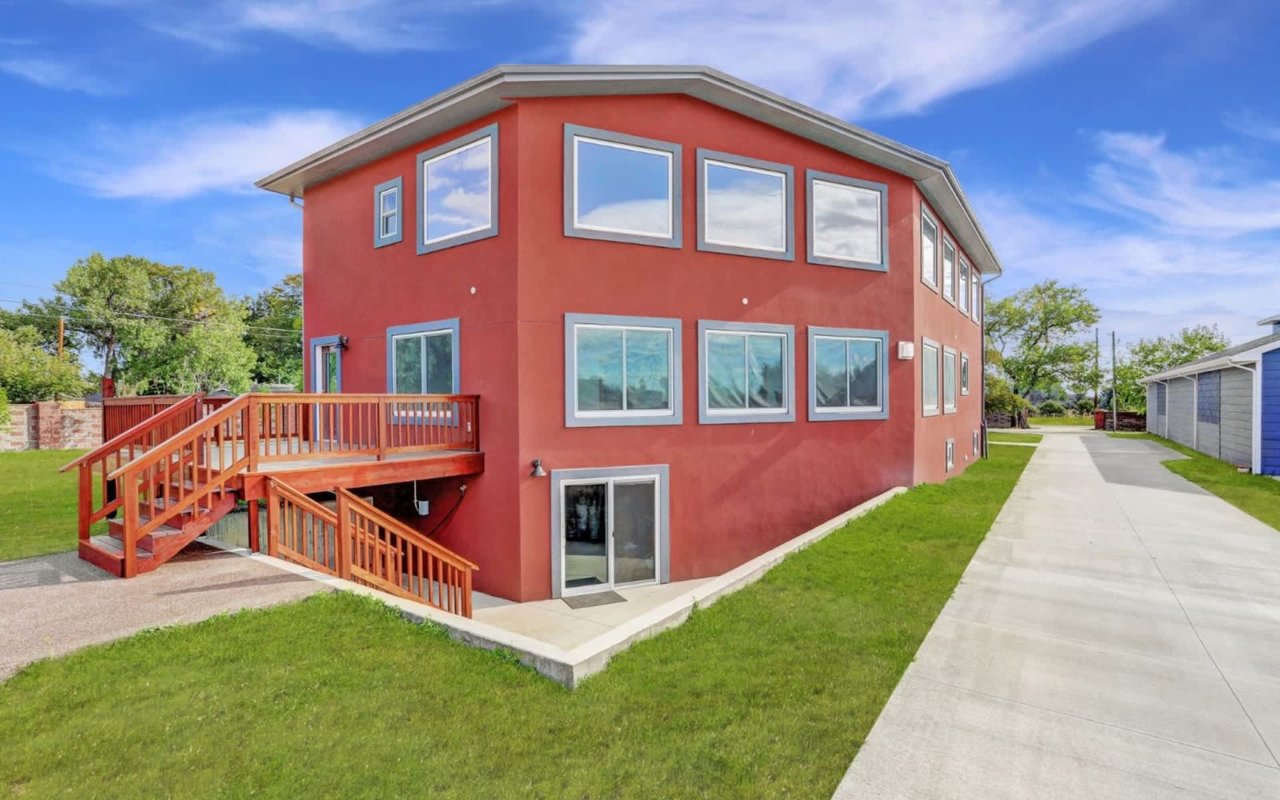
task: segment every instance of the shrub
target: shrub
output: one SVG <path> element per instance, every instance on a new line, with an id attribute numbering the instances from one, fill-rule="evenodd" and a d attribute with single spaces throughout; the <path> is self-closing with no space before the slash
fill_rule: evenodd
<path id="1" fill-rule="evenodd" d="M 0 387 L 0 427 L 4 427 L 9 425 L 11 419 L 8 396 L 4 389 Z"/>
<path id="2" fill-rule="evenodd" d="M 1085 396 L 1079 399 L 1075 404 L 1075 411 L 1082 415 L 1092 415 L 1095 409 L 1095 404 L 1091 397 Z"/>
<path id="3" fill-rule="evenodd" d="M 1061 417 L 1066 415 L 1066 409 L 1062 403 L 1052 400 L 1046 400 L 1037 408 L 1037 415 L 1045 417 Z"/>
<path id="4" fill-rule="evenodd" d="M 1030 404 L 1023 398 L 1014 392 L 1007 381 L 997 376 L 989 374 L 986 377 L 986 412 L 1016 414 L 1021 410 L 1029 408 Z"/>

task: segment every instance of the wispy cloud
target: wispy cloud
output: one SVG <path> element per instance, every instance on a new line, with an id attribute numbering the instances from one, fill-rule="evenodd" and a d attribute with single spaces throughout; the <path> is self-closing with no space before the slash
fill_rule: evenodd
<path id="1" fill-rule="evenodd" d="M 859 117 L 919 112 L 940 99 L 1024 73 L 1152 17 L 1170 5 L 1172 0 L 963 0 L 813 0 L 783 5 L 772 0 L 617 0 L 578 7 L 571 57 L 579 63 L 707 63 L 839 116 Z"/>
<path id="2" fill-rule="evenodd" d="M 1280 179 L 1256 177 L 1256 165 L 1226 147 L 1180 152 L 1170 149 L 1165 135 L 1128 132 L 1101 132 L 1094 137 L 1104 160 L 1090 169 L 1091 197 L 1103 206 L 1135 216 L 1171 232 L 1216 236 L 1232 236 L 1259 232 L 1280 231 L 1280 208 L 1275 199 L 1280 196 Z"/>
<path id="3" fill-rule="evenodd" d="M 188 117 L 172 120 L 161 120 L 130 127 L 99 127 L 73 156 L 65 154 L 53 166 L 56 176 L 102 197 L 173 199 L 213 192 L 251 192 L 255 180 L 358 129 L 362 123 L 351 114 L 329 110 L 300 110 L 251 115 L 244 114 Z"/>
<path id="4" fill-rule="evenodd" d="M 1280 120 L 1264 117 L 1253 110 L 1226 113 L 1222 119 L 1227 127 L 1237 132 L 1253 138 L 1271 142 L 1280 142 Z"/>
<path id="5" fill-rule="evenodd" d="M 42 57 L 13 56 L 0 59 L 0 71 L 26 80 L 41 87 L 58 90 L 79 92 L 95 96 L 103 96 L 122 93 L 122 87 L 71 63 Z"/>

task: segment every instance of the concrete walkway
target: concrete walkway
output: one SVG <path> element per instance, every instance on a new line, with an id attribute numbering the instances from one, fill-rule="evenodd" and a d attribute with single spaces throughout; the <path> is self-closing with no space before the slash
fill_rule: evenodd
<path id="1" fill-rule="evenodd" d="M 1095 433 L 1048 434 L 834 795 L 838 798 L 1280 798 L 1280 533 L 1168 471 L 1159 461 L 1177 454 L 1147 441 L 1114 439 Z"/>
<path id="2" fill-rule="evenodd" d="M 116 578 L 79 559 L 74 552 L 0 563 L 0 680 L 5 680 L 25 664 L 38 659 L 64 654 L 85 646 L 121 638 L 150 627 L 195 622 L 220 613 L 296 600 L 327 588 L 321 583 L 196 543 L 156 571 L 127 581 Z"/>

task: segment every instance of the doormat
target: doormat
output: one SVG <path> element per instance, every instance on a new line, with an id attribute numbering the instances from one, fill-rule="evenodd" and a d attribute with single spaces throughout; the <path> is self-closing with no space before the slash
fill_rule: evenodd
<path id="1" fill-rule="evenodd" d="M 595 593 L 565 597 L 562 598 L 563 602 L 571 608 L 577 609 L 627 602 L 625 598 L 613 591 L 603 591 Z"/>

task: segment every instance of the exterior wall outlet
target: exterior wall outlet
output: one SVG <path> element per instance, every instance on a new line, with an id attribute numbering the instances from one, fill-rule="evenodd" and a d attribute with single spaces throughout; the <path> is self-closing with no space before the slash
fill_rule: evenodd
<path id="1" fill-rule="evenodd" d="M 415 501 L 415 503 L 418 515 L 424 517 L 429 515 L 429 501 L 425 500 Z"/>

